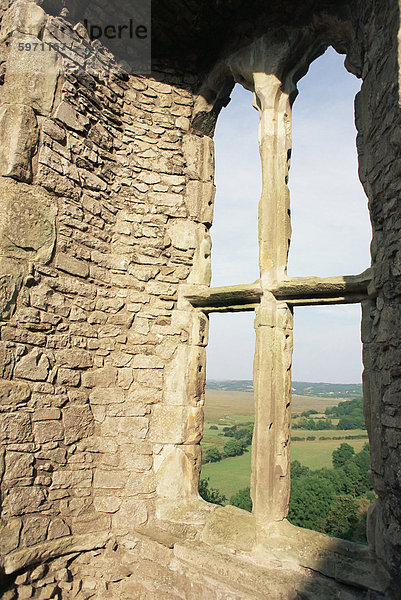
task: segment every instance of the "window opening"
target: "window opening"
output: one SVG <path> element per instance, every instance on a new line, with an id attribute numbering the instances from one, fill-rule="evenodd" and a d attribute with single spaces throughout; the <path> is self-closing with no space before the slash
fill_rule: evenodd
<path id="1" fill-rule="evenodd" d="M 241 313 L 237 314 L 211 315 L 206 369 L 207 375 L 204 414 L 204 432 L 201 444 L 202 450 L 202 467 L 199 488 L 200 495 L 206 500 L 219 504 L 231 504 L 250 511 L 252 507 L 250 496 L 251 452 L 252 436 L 254 424 L 254 409 L 252 376 L 254 348 L 253 313 Z"/>
<path id="2" fill-rule="evenodd" d="M 292 372 L 292 380 L 298 382 L 320 382 L 340 384 L 361 383 L 362 379 L 362 346 L 360 336 L 361 308 L 359 304 L 349 305 L 308 307 L 296 308 L 294 312 L 294 342 Z"/>
<path id="3" fill-rule="evenodd" d="M 253 281 L 259 277 L 258 267 L 257 208 L 260 195 L 260 160 L 256 133 L 258 122 L 258 114 L 252 106 L 252 94 L 237 84 L 233 91 L 229 105 L 222 112 L 218 120 L 214 140 L 215 144 L 216 184 L 213 225 L 211 229 L 212 244 L 212 285 L 216 286 L 230 284 L 236 281 Z"/>
<path id="4" fill-rule="evenodd" d="M 366 525 L 367 511 L 375 496 L 368 478 L 369 458 L 368 438 L 363 414 L 361 345 L 360 338 L 360 307 L 357 305 L 295 308 L 292 401 L 291 452 L 291 491 L 288 520 L 295 525 L 315 530 L 352 541 L 366 543 Z"/>
<path id="5" fill-rule="evenodd" d="M 358 177 L 358 160 L 355 140 L 357 134 L 354 121 L 354 97 L 360 91 L 361 81 L 344 69 L 344 58 L 329 47 L 326 53 L 311 64 L 309 71 L 298 83 L 299 93 L 293 107 L 291 166 L 289 177 L 291 197 L 292 231 L 287 273 L 291 276 L 319 275 L 323 277 L 343 273 L 359 273 L 370 263 L 369 246 L 371 238 L 371 229 L 366 196 Z"/>
<path id="6" fill-rule="evenodd" d="M 260 278 L 252 284 L 245 284 L 205 288 L 190 292 L 187 297 L 194 307 L 209 313 L 216 312 L 255 311 L 255 330 L 256 336 L 253 378 L 255 411 L 255 422 L 252 445 L 251 495 L 257 534 L 265 536 L 270 523 L 282 523 L 287 516 L 290 493 L 290 466 L 291 380 L 293 316 L 294 309 L 300 306 L 324 306 L 340 304 L 358 304 L 368 298 L 368 288 L 371 278 L 369 269 L 357 275 L 336 275 L 324 278 L 311 276 L 287 277 L 288 250 L 291 232 L 289 194 L 287 185 L 291 142 L 291 111 L 290 98 L 293 91 L 291 78 L 281 81 L 275 73 L 266 68 L 253 74 L 256 103 L 260 115 L 259 136 L 259 147 L 262 164 L 262 189 L 258 212 L 258 229 Z"/>

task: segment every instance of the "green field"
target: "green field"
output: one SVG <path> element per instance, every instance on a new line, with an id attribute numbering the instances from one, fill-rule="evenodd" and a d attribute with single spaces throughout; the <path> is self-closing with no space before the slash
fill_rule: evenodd
<path id="1" fill-rule="evenodd" d="M 206 394 L 204 436 L 202 443 L 202 448 L 204 452 L 212 447 L 217 447 L 221 452 L 225 444 L 231 439 L 223 435 L 223 427 L 236 424 L 243 425 L 254 422 L 253 392 L 246 392 L 207 390 Z M 324 437 L 328 438 L 364 435 L 363 439 L 343 440 L 353 446 L 356 452 L 360 451 L 367 441 L 366 431 L 361 429 L 351 430 L 310 430 L 294 429 L 291 434 L 296 437 L 302 437 L 315 436 L 315 440 L 291 441 L 291 461 L 296 460 L 308 467 L 315 470 L 324 467 L 332 467 L 331 456 L 333 451 L 340 446 L 342 440 L 328 439 L 324 441 L 317 438 Z M 218 489 L 228 498 L 242 488 L 249 486 L 251 467 L 251 449 L 241 456 L 226 458 L 219 462 L 202 465 L 201 477 L 210 477 L 209 485 Z M 294 417 L 306 410 L 319 410 L 319 415 L 325 418 L 324 412 L 327 407 L 336 405 L 345 398 L 330 398 L 299 396 L 294 396 L 292 404 L 292 413 Z M 338 421 L 333 418 L 333 425 Z"/>
<path id="2" fill-rule="evenodd" d="M 228 421 L 236 422 L 253 420 L 254 416 L 254 399 L 253 392 L 206 390 L 205 409 L 205 423 L 214 424 L 224 424 Z M 318 410 L 323 414 L 327 407 L 336 406 L 345 398 L 303 396 L 292 394 L 292 404 L 291 409 L 294 416 L 311 409 Z"/>
<path id="3" fill-rule="evenodd" d="M 210 477 L 209 485 L 218 489 L 229 498 L 239 490 L 250 485 L 251 461 L 251 454 L 250 449 L 242 456 L 227 458 L 219 462 L 202 465 L 201 477 Z M 317 441 L 291 442 L 291 460 L 298 460 L 302 464 L 312 469 L 319 469 L 323 467 L 332 467 L 331 458 L 332 452 L 342 443 L 341 440 L 329 440 Z M 358 440 L 346 440 L 347 443 L 353 446 L 356 452 L 360 451 L 368 439 L 360 439 Z"/>

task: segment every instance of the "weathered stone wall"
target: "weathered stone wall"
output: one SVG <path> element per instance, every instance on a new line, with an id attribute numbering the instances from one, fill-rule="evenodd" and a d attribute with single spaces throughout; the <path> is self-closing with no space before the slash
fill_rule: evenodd
<path id="1" fill-rule="evenodd" d="M 399 39 L 400 17 L 398 1 L 379 6 L 375 3 L 372 10 L 362 5 L 359 18 L 364 22 L 364 38 L 360 40 L 364 52 L 362 89 L 356 100 L 356 121 L 358 129 L 360 176 L 368 195 L 373 234 L 371 249 L 373 269 L 372 293 L 378 298 L 363 305 L 362 338 L 364 345 L 364 383 L 365 415 L 371 444 L 371 478 L 379 498 L 368 525 L 368 536 L 370 542 L 384 562 L 391 566 L 393 574 L 394 597 L 401 596 L 401 559 L 400 555 L 401 535 L 401 524 L 400 450 L 401 444 L 400 393 L 400 338 L 399 334 L 400 312 L 400 224 L 399 205 L 400 183 L 400 136 Z"/>
<path id="2" fill-rule="evenodd" d="M 234 84 L 227 60 L 199 74 L 188 56 L 186 71 L 165 61 L 155 62 L 151 77 L 128 75 L 100 43 L 91 44 L 83 27 L 46 13 L 34 2 L 1 3 L 0 120 L 0 391 L 1 567 L 4 598 L 124 598 L 241 599 L 264 598 L 268 588 L 272 598 L 381 598 L 388 579 L 366 550 L 330 544 L 317 534 L 307 541 L 292 528 L 276 535 L 292 542 L 293 564 L 283 567 L 280 551 L 255 550 L 254 518 L 235 509 L 217 509 L 197 497 L 208 319 L 184 298 L 189 289 L 210 284 L 210 229 L 213 213 L 213 129 L 218 114 Z M 385 12 L 364 4 L 339 19 L 307 32 L 319 40 L 308 61 L 332 40 L 348 53 L 349 66 L 365 78 L 357 108 L 362 179 L 369 196 L 374 229 L 372 301 L 364 307 L 365 383 L 367 422 L 372 445 L 372 474 L 381 501 L 371 518 L 370 541 L 379 558 L 393 569 L 393 588 L 387 598 L 396 597 L 400 535 L 398 417 L 397 267 L 398 263 L 397 172 L 399 101 L 397 51 L 398 5 L 392 1 Z M 18 44 L 48 43 L 60 43 L 59 52 L 18 50 Z M 350 552 L 357 552 L 357 568 L 343 559 Z M 252 42 L 237 35 L 238 46 Z M 85 51 L 93 50 L 85 64 Z"/>
<path id="3" fill-rule="evenodd" d="M 212 157 L 206 181 L 202 152 L 210 152 L 188 134 L 195 78 L 191 75 L 156 72 L 150 79 L 122 74 L 108 53 L 98 53 L 104 65 L 80 70 L 80 49 L 89 43 L 83 26 L 73 28 L 61 18 L 48 17 L 35 3 L 18 2 L 4 15 L 2 25 L 5 77 L 1 92 L 1 153 L 0 158 L 2 319 L 0 332 L 2 479 L 2 564 L 7 574 L 69 549 L 83 550 L 104 545 L 107 537 L 125 535 L 154 515 L 156 482 L 152 453 L 159 456 L 158 470 L 163 470 L 171 445 L 195 428 L 189 421 L 196 415 L 196 443 L 200 436 L 201 408 L 190 409 L 173 395 L 167 408 L 156 410 L 162 399 L 164 367 L 195 334 L 195 323 L 176 314 L 178 284 L 186 280 L 196 260 L 200 276 L 194 270 L 191 281 L 208 283 L 208 270 L 203 268 L 209 242 L 205 223 L 211 221 L 211 212 L 201 207 L 203 187 L 213 201 Z M 19 52 L 14 40 L 25 43 L 53 42 L 65 45 L 64 54 L 40 50 Z M 199 448 L 189 445 L 182 458 L 199 462 Z M 156 433 L 167 423 L 167 439 Z M 155 423 L 153 436 L 149 416 L 153 409 Z M 191 167 L 185 177 L 186 160 Z"/>

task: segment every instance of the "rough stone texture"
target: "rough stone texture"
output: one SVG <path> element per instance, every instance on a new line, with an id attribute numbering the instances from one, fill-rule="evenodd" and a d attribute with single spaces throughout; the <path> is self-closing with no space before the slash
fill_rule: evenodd
<path id="1" fill-rule="evenodd" d="M 55 242 L 56 232 L 55 219 L 57 211 L 57 206 L 51 196 L 41 187 L 18 183 L 12 179 L 5 177 L 0 179 L 0 279 L 2 283 L 1 296 L 0 317 L 6 319 L 13 313 L 17 295 L 25 279 L 26 283 L 34 280 L 32 273 L 32 262 L 47 263 L 51 258 Z M 14 167 L 18 164 L 14 161 Z"/>
<path id="2" fill-rule="evenodd" d="M 12 104 L 10 105 L 3 105 L 0 111 L 1 146 L 0 159 L 0 175 L 14 177 L 18 180 L 30 182 L 32 176 L 31 159 L 35 151 L 38 139 L 37 124 L 36 118 L 32 108 L 21 105 Z"/>
<path id="3" fill-rule="evenodd" d="M 75 2 L 4 1 L 0 3 L 0 371 L 1 591 L 4 599 L 36 598 L 195 599 L 216 600 L 274 598 L 399 599 L 401 592 L 400 415 L 399 273 L 399 66 L 397 37 L 400 27 L 398 2 L 335 2 L 203 3 L 174 1 L 167 12 L 158 0 L 153 1 L 153 73 L 146 77 L 126 73 L 100 41 L 91 45 L 84 27 L 75 20 Z M 323 535 L 285 529 L 289 487 L 288 459 L 291 340 L 291 309 L 295 303 L 355 302 L 363 300 L 365 414 L 372 448 L 371 474 L 379 499 L 369 518 L 370 550 L 334 542 L 335 553 Z M 355 280 L 286 280 L 285 269 L 290 231 L 287 183 L 291 108 L 298 79 L 329 44 L 345 54 L 347 67 L 364 81 L 356 102 L 360 174 L 369 198 L 373 227 L 372 272 Z M 255 377 L 258 416 L 254 439 L 252 493 L 255 505 L 254 516 L 205 504 L 197 495 L 208 320 L 202 309 L 257 310 L 257 345 Z M 253 90 L 261 120 L 259 136 L 263 167 L 263 189 L 260 213 L 260 280 L 252 286 L 210 291 L 210 227 L 213 216 L 214 184 L 213 132 L 220 109 L 226 105 L 235 81 Z M 17 44 L 43 44 L 59 44 L 63 51 L 20 51 Z M 291 565 L 282 553 L 285 538 L 291 540 Z M 89 19 L 101 9 L 94 1 Z M 121 1 L 121 16 L 130 12 Z"/>

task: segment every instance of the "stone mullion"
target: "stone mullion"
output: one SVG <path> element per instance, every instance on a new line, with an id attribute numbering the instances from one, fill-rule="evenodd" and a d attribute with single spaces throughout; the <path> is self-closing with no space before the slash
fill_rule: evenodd
<path id="1" fill-rule="evenodd" d="M 289 472 L 290 403 L 291 381 L 289 374 L 292 350 L 292 313 L 286 304 L 277 302 L 272 295 L 269 299 L 265 298 L 263 305 L 257 308 L 255 321 L 256 343 L 254 366 L 255 420 L 252 452 L 252 469 L 251 492 L 254 508 L 254 513 L 259 533 L 269 522 L 282 520 L 287 515 L 290 489 Z"/>
<path id="2" fill-rule="evenodd" d="M 290 107 L 288 97 L 281 89 L 281 81 L 274 74 L 254 73 L 255 93 L 260 111 L 259 141 L 262 164 L 262 193 L 259 208 L 259 228 L 260 262 L 262 295 L 260 306 L 256 310 L 255 328 L 256 332 L 256 347 L 254 365 L 255 414 L 252 462 L 252 497 L 258 535 L 262 535 L 265 528 L 270 522 L 283 520 L 287 515 L 290 489 L 289 450 L 291 390 L 289 372 L 292 353 L 292 311 L 286 303 L 277 301 L 270 290 L 275 282 L 285 279 L 290 235 L 289 191 L 287 186 L 289 149 L 291 144 L 290 121 Z"/>
<path id="3" fill-rule="evenodd" d="M 262 166 L 262 193 L 259 208 L 259 228 L 260 264 L 262 283 L 263 288 L 269 287 L 273 280 L 280 280 L 285 276 L 286 270 L 290 236 L 291 232 L 289 194 L 287 183 L 288 175 L 288 156 L 291 143 L 289 115 L 291 111 L 287 95 L 280 90 L 280 82 L 274 75 L 255 74 L 255 92 L 262 106 L 259 130 L 259 141 Z"/>

